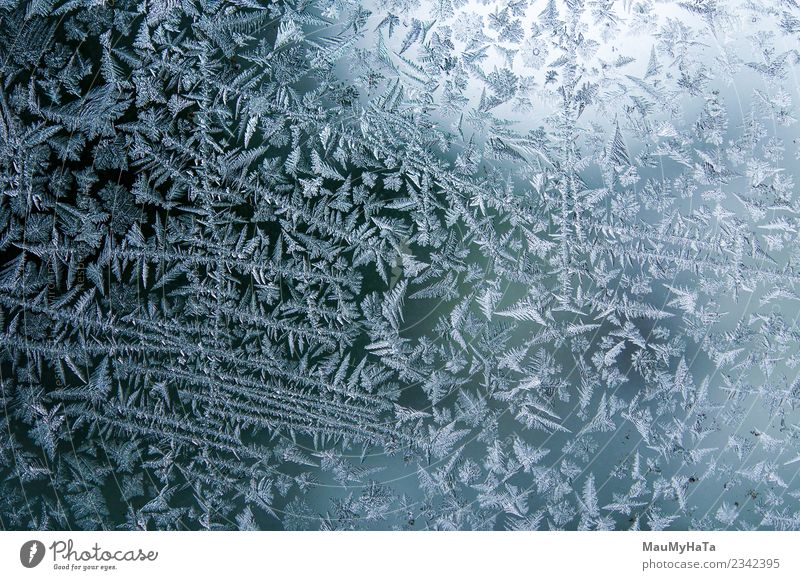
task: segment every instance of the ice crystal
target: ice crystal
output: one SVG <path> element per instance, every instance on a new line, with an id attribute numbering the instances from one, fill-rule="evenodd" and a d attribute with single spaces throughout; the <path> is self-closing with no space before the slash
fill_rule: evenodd
<path id="1" fill-rule="evenodd" d="M 794 175 L 800 154 L 796 111 L 800 9 L 795 2 L 603 0 L 42 1 L 0 0 L 0 431 L 0 526 L 5 529 L 800 529 L 799 204 Z"/>

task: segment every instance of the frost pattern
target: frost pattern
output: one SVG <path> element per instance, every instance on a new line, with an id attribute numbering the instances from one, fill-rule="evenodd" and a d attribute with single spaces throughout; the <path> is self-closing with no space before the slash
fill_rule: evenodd
<path id="1" fill-rule="evenodd" d="M 794 176 L 800 155 L 797 119 L 800 5 L 766 0 L 386 0 L 368 1 L 154 0 L 0 0 L 0 403 L 0 527 L 9 529 L 800 529 L 799 201 Z"/>

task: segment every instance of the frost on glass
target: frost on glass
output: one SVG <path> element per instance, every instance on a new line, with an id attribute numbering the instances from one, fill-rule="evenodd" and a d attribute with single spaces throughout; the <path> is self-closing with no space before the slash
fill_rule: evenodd
<path id="1" fill-rule="evenodd" d="M 800 6 L 792 0 L 532 0 L 414 0 L 265 2 L 261 0 L 0 0 L 0 528 L 5 529 L 800 529 L 800 392 L 798 138 Z"/>

